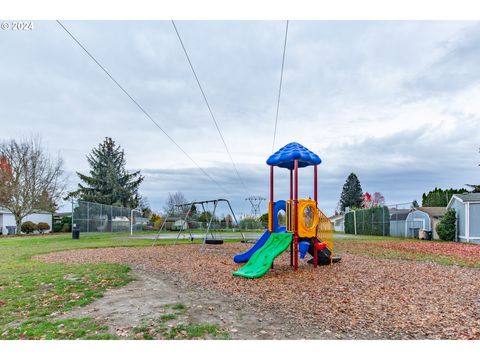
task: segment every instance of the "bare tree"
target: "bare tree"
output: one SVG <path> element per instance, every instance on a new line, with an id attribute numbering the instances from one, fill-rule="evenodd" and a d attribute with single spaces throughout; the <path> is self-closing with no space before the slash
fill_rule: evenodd
<path id="1" fill-rule="evenodd" d="M 183 212 L 187 211 L 189 209 L 181 209 L 176 205 L 186 204 L 187 200 L 183 193 L 179 192 L 174 192 L 176 193 L 169 193 L 168 196 L 166 204 L 164 207 L 164 211 L 166 214 L 173 215 Z"/>
<path id="2" fill-rule="evenodd" d="M 19 142 L 13 140 L 0 143 L 0 158 L 4 165 L 0 167 L 0 206 L 6 208 L 14 215 L 17 227 L 17 233 L 20 232 L 22 219 L 38 210 L 55 211 L 66 185 L 63 168 L 63 162 L 61 158 L 52 159 L 43 149 L 39 137 Z"/>
<path id="3" fill-rule="evenodd" d="M 372 206 L 385 206 L 385 197 L 379 192 L 374 192 L 372 199 Z"/>

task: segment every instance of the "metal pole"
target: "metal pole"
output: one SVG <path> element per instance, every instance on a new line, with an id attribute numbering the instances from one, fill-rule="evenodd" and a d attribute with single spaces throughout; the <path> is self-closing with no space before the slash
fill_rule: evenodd
<path id="1" fill-rule="evenodd" d="M 134 212 L 138 212 L 140 215 L 141 213 L 142 212 L 137 209 L 133 209 L 131 210 L 130 219 L 130 236 L 133 236 L 133 216 Z"/>
<path id="2" fill-rule="evenodd" d="M 229 201 L 225 199 L 225 200 L 229 207 L 233 217 L 241 233 L 243 241 L 244 239 L 245 241 L 245 237 L 243 232 L 240 228 L 239 223 L 237 220 L 236 216 L 231 205 Z"/>
<path id="3" fill-rule="evenodd" d="M 184 224 L 185 224 L 191 210 L 192 206 L 191 204 L 186 214 L 184 221 L 185 222 L 181 225 L 180 230 L 177 235 L 176 240 L 175 238 L 174 245 L 175 245 L 178 240 L 180 235 L 183 230 Z"/>
<path id="4" fill-rule="evenodd" d="M 213 212 L 209 221 L 207 231 L 205 235 L 205 241 L 208 237 L 209 232 L 210 234 L 213 240 L 215 239 L 213 233 L 209 230 L 211 230 L 211 224 L 213 220 L 215 213 L 217 205 L 217 201 L 214 201 L 214 207 Z"/>
<path id="5" fill-rule="evenodd" d="M 162 231 L 168 219 L 170 214 L 168 212 L 161 226 L 158 231 L 153 243 L 152 242 L 152 246 L 157 243 L 155 242 L 159 239 L 161 231 Z"/>
<path id="6" fill-rule="evenodd" d="M 199 203 L 201 204 L 202 208 L 204 214 L 206 214 L 206 208 L 205 210 L 204 202 Z"/>
<path id="7" fill-rule="evenodd" d="M 289 201 L 293 200 L 293 170 L 290 170 L 290 196 Z M 290 245 L 290 266 L 293 266 L 293 256 L 294 258 L 293 249 L 293 242 L 291 242 Z M 286 220 L 289 221 L 290 221 L 290 219 Z"/>
<path id="8" fill-rule="evenodd" d="M 274 198 L 274 167 L 270 165 L 270 193 L 269 212 L 270 216 L 269 217 L 270 221 L 269 225 L 269 229 L 272 233 L 274 230 L 273 208 Z"/>
<path id="9" fill-rule="evenodd" d="M 74 218 L 74 202 L 73 198 L 71 204 L 72 202 L 71 215 L 71 233 L 73 239 Z M 18 229 L 17 230 L 18 232 Z"/>
<path id="10" fill-rule="evenodd" d="M 356 214 L 356 210 L 353 210 L 354 220 L 354 234 L 357 235 L 357 229 Z"/>
<path id="11" fill-rule="evenodd" d="M 214 203 L 214 207 L 213 212 L 209 221 L 207 231 L 204 237 L 202 245 L 200 250 L 202 251 L 204 248 L 206 244 L 206 241 L 208 237 L 209 232 L 210 234 L 210 229 L 211 225 L 216 209 L 217 205 L 217 201 L 215 199 Z M 211 232 L 212 240 L 214 240 L 214 237 L 212 233 Z"/>
<path id="12" fill-rule="evenodd" d="M 90 225 L 89 209 L 89 202 L 87 202 L 87 233 L 91 232 L 89 231 Z"/>
<path id="13" fill-rule="evenodd" d="M 294 160 L 294 175 L 295 179 L 294 198 L 294 211 L 295 215 L 294 228 L 294 270 L 297 271 L 298 269 L 298 160 Z"/>
<path id="14" fill-rule="evenodd" d="M 315 210 L 318 214 L 318 199 L 317 195 L 318 191 L 317 184 L 317 165 L 314 165 L 314 192 Z M 318 242 L 318 224 L 317 224 L 315 237 L 314 240 L 314 268 L 317 268 L 318 264 L 318 253 L 317 246 L 316 246 Z"/>

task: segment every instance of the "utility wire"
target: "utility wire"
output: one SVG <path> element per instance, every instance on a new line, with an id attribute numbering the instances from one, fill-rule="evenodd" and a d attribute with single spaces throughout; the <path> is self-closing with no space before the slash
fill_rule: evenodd
<path id="1" fill-rule="evenodd" d="M 158 122 L 154 120 L 152 116 L 128 93 L 125 89 L 106 69 L 85 47 L 58 19 L 57 22 L 65 31 L 83 50 L 103 71 L 122 91 L 147 117 L 157 128 L 161 130 L 164 134 L 185 156 L 206 176 L 213 182 L 223 191 L 226 193 L 230 193 L 226 190 L 201 167 L 180 145 L 160 126 Z"/>
<path id="2" fill-rule="evenodd" d="M 222 141 L 226 151 L 230 159 L 236 174 L 240 182 L 246 191 L 248 191 L 244 182 L 239 172 L 235 163 L 222 133 L 208 101 L 192 63 L 178 30 L 174 21 L 172 20 L 172 24 L 185 55 L 189 64 L 198 86 L 200 90 L 209 112 L 214 123 L 218 133 Z"/>
<path id="3" fill-rule="evenodd" d="M 289 22 L 287 19 L 286 24 L 284 42 L 281 69 L 281 70 L 278 95 L 277 102 L 276 114 L 275 121 L 273 138 L 272 149 L 272 154 L 275 150 L 275 146 L 277 127 L 280 103 L 282 86 L 283 79 L 283 75 L 285 59 L 287 41 L 288 31 Z"/>

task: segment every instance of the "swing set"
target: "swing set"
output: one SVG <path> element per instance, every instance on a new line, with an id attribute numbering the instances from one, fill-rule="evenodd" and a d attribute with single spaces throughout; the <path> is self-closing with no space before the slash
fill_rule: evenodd
<path id="1" fill-rule="evenodd" d="M 176 237 L 174 241 L 174 246 L 180 238 L 181 235 L 188 231 L 190 240 L 193 241 L 194 237 L 188 222 L 191 217 L 196 205 L 200 205 L 204 214 L 209 213 L 207 211 L 209 204 L 213 204 L 213 209 L 207 223 L 206 231 L 202 237 L 202 243 L 201 250 L 204 250 L 206 245 L 220 245 L 224 244 L 224 239 L 218 231 L 215 231 L 215 227 L 213 223 L 219 203 L 226 203 L 239 230 L 242 238 L 242 242 L 246 242 L 245 236 L 239 225 L 237 218 L 228 199 L 215 199 L 213 200 L 195 201 L 187 203 L 175 205 L 176 208 L 187 209 L 184 217 L 181 223 Z M 172 213 L 168 213 L 155 238 L 153 245 L 159 240 L 161 233 L 165 228 L 167 222 L 173 215 Z"/>

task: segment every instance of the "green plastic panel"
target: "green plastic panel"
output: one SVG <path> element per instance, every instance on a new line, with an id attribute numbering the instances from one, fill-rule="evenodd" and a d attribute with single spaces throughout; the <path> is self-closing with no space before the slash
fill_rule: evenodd
<path id="1" fill-rule="evenodd" d="M 292 241 L 292 234 L 288 233 L 272 233 L 266 243 L 260 249 L 256 251 L 245 265 L 233 273 L 234 276 L 239 276 L 249 278 L 258 278 L 263 276 L 270 268 L 275 258 L 285 251 L 289 246 Z"/>

